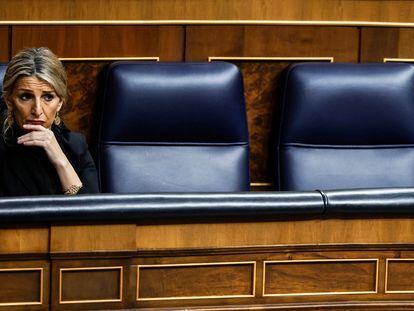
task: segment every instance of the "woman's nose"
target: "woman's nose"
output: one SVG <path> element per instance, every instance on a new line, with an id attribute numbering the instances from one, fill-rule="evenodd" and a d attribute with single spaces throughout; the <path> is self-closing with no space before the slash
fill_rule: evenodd
<path id="1" fill-rule="evenodd" d="M 38 117 L 43 114 L 41 100 L 40 98 L 35 98 L 34 101 L 32 109 L 32 114 L 37 117 Z"/>

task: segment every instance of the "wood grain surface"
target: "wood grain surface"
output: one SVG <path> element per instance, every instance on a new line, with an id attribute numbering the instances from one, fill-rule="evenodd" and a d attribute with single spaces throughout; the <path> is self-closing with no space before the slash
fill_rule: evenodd
<path id="1" fill-rule="evenodd" d="M 162 226 L 152 225 L 138 225 L 136 229 L 136 244 L 139 249 L 195 248 L 202 247 L 220 247 L 272 245 L 315 244 L 335 244 L 384 243 L 412 243 L 412 237 L 414 233 L 414 222 L 410 219 L 314 219 L 316 220 L 288 221 L 244 222 L 180 224 L 166 224 Z"/>
<path id="2" fill-rule="evenodd" d="M 42 289 L 41 274 L 41 270 L 19 270 L 17 269 L 13 271 L 0 269 L 0 304 L 15 303 L 42 303 L 41 291 Z"/>
<path id="3" fill-rule="evenodd" d="M 387 291 L 404 291 L 414 293 L 414 258 L 411 260 L 391 260 L 388 262 L 387 285 Z"/>
<path id="4" fill-rule="evenodd" d="M 370 292 L 374 293 L 376 290 L 377 277 L 376 272 L 376 261 L 367 261 L 315 261 L 293 262 L 285 261 L 287 262 L 267 263 L 265 267 L 265 286 L 264 291 L 265 295 L 284 295 L 321 293 L 321 294 Z"/>
<path id="5" fill-rule="evenodd" d="M 0 253 L 17 253 L 15 254 L 24 253 L 33 253 L 44 254 L 49 251 L 49 227 L 39 227 L 29 228 L 22 227 L 20 228 L 0 228 Z"/>
<path id="6" fill-rule="evenodd" d="M 122 277 L 121 276 L 122 270 L 118 269 L 108 269 L 103 267 L 102 269 L 70 270 L 67 271 L 63 270 L 61 274 L 61 302 L 78 301 L 111 300 L 121 300 L 122 298 L 121 294 L 122 286 L 121 281 Z"/>
<path id="7" fill-rule="evenodd" d="M 12 31 L 12 53 L 13 55 L 24 47 L 39 46 L 47 46 L 56 54 L 62 58 L 123 57 L 160 57 L 160 60 L 169 61 L 177 61 L 182 60 L 183 55 L 184 37 L 184 28 L 180 26 L 13 26 Z"/>
<path id="8" fill-rule="evenodd" d="M 179 266 L 140 267 L 138 280 L 139 288 L 138 300 L 176 298 L 176 299 L 194 297 L 213 297 L 236 296 L 252 296 L 254 285 L 254 264 L 228 264 L 220 265 L 190 265 Z"/>
<path id="9" fill-rule="evenodd" d="M 393 1 L 370 0 L 368 1 L 348 0 L 245 0 L 241 2 L 237 0 L 145 0 L 141 1 L 129 0 L 62 0 L 58 1 L 52 0 L 0 0 L 0 20 L 4 21 L 23 20 L 21 21 L 40 20 L 56 21 L 63 20 L 148 20 L 176 19 L 187 20 L 311 20 L 368 21 L 391 22 L 414 22 L 414 5 L 412 1 L 397 0 Z"/>
<path id="10" fill-rule="evenodd" d="M 129 225 L 84 225 L 62 226 L 51 226 L 51 237 L 50 248 L 51 252 L 69 252 L 102 251 L 115 251 L 113 250 L 130 251 L 136 249 L 135 242 L 135 225 Z"/>
<path id="11" fill-rule="evenodd" d="M 406 28 L 393 28 L 381 29 L 370 27 L 363 27 L 361 33 L 361 62 L 382 62 L 386 58 L 403 58 L 414 59 L 414 29 Z"/>
<path id="12" fill-rule="evenodd" d="M 357 27 L 323 27 L 301 26 L 187 26 L 186 37 L 186 61 L 207 61 L 209 56 L 260 57 L 334 57 L 336 62 L 358 61 L 358 45 L 359 35 Z"/>
<path id="13" fill-rule="evenodd" d="M 108 66 L 110 62 L 99 62 L 69 61 L 64 63 L 65 68 L 68 76 L 68 87 L 70 96 L 68 101 L 62 108 L 60 113 L 65 125 L 72 131 L 84 133 L 88 142 L 90 143 L 93 135 L 98 133 L 93 132 L 93 128 L 98 128 L 98 123 L 100 119 L 100 112 L 99 91 L 99 82 L 103 74 L 104 68 Z"/>
<path id="14" fill-rule="evenodd" d="M 9 59 L 10 39 L 9 41 L 9 27 L 7 26 L 0 26 L 0 62 L 7 62 Z"/>

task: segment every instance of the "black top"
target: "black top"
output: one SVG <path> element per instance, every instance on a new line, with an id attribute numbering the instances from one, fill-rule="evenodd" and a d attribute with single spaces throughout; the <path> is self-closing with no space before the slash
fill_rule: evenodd
<path id="1" fill-rule="evenodd" d="M 62 187 L 55 168 L 53 166 L 49 160 L 43 148 L 23 146 L 16 143 L 16 137 L 20 136 L 24 133 L 18 128 L 14 128 L 15 136 L 6 143 L 3 138 L 0 138 L 0 196 L 12 196 L 45 195 L 62 194 Z M 85 138 L 82 134 L 70 132 L 66 127 L 53 125 L 52 129 L 60 146 L 75 170 L 83 184 L 79 194 L 84 193 L 99 193 L 96 168 L 90 154 L 86 143 Z"/>

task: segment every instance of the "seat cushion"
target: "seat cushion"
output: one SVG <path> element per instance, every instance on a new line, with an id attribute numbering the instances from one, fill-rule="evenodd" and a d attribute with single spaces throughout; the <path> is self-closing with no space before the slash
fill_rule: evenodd
<path id="1" fill-rule="evenodd" d="M 113 64 L 109 67 L 105 88 L 102 119 L 101 123 L 99 167 L 102 191 L 121 193 L 146 192 L 201 192 L 242 191 L 249 190 L 248 131 L 241 74 L 235 65 L 226 63 L 164 63 L 122 62 Z"/>
<path id="2" fill-rule="evenodd" d="M 294 65 L 287 71 L 283 103 L 283 112 L 279 143 L 279 181 L 281 190 L 306 190 L 323 189 L 414 186 L 414 66 L 409 64 L 344 64 L 308 63 Z"/>

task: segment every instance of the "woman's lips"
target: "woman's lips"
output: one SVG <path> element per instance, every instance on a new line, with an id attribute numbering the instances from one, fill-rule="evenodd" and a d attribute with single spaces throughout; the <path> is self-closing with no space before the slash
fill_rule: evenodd
<path id="1" fill-rule="evenodd" d="M 42 125 L 46 122 L 39 120 L 26 120 L 26 124 L 37 125 Z"/>

